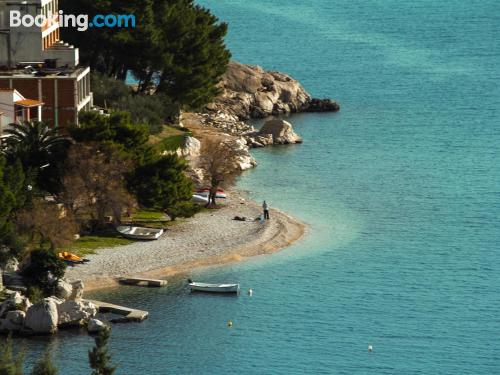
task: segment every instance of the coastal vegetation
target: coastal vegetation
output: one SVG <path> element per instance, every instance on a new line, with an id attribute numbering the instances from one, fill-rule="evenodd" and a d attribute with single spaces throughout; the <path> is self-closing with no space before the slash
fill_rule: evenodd
<path id="1" fill-rule="evenodd" d="M 62 0 L 60 6 L 69 14 L 135 14 L 137 26 L 133 29 L 90 29 L 85 34 L 69 28 L 63 30 L 63 39 L 79 47 L 81 51 L 81 62 L 89 65 L 95 71 L 119 81 L 125 81 L 130 73 L 137 81 L 136 91 L 138 95 L 153 93 L 160 98 L 165 108 L 169 108 L 171 113 L 175 117 L 181 109 L 197 109 L 209 103 L 219 92 L 217 85 L 225 72 L 231 56 L 225 45 L 224 38 L 227 32 L 227 24 L 221 22 L 208 10 L 195 4 L 193 0 L 159 0 L 116 2 L 99 2 L 84 0 Z M 116 97 L 113 101 L 115 105 L 121 100 Z M 129 101 L 133 103 L 135 99 L 128 99 L 122 103 Z"/>

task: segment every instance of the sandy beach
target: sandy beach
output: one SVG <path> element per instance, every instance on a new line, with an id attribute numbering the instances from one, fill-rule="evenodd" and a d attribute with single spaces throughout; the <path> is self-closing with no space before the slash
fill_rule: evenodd
<path id="1" fill-rule="evenodd" d="M 151 242 L 139 242 L 124 246 L 99 249 L 96 254 L 88 256 L 90 262 L 67 270 L 66 277 L 70 280 L 80 279 L 84 281 L 87 291 L 116 286 L 118 277 L 135 276 L 163 278 L 180 273 L 185 273 L 195 268 L 241 261 L 248 257 L 273 253 L 288 246 L 301 238 L 305 234 L 307 226 L 296 219 L 278 210 L 271 210 L 271 220 L 263 223 L 252 220 L 261 214 L 261 207 L 257 203 L 243 198 L 238 194 L 232 192 L 225 205 L 219 209 L 201 213 L 190 219 L 170 227 L 159 240 Z M 236 216 L 244 216 L 249 220 L 244 222 L 232 220 Z"/>

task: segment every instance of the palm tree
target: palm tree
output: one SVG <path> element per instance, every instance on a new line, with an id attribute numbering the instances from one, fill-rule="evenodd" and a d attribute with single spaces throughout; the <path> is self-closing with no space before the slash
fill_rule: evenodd
<path id="1" fill-rule="evenodd" d="M 21 124 L 10 124 L 10 127 L 3 132 L 8 136 L 3 141 L 1 150 L 8 160 L 12 162 L 18 160 L 22 163 L 24 170 L 28 173 L 36 175 L 39 187 L 50 192 L 54 192 L 58 184 L 57 180 L 59 174 L 60 166 L 70 142 L 68 138 L 57 134 L 56 129 L 50 129 L 46 123 L 34 121 Z"/>

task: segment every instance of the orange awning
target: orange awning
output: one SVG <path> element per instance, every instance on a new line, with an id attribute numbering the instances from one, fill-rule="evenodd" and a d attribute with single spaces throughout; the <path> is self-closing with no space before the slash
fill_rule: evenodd
<path id="1" fill-rule="evenodd" d="M 44 103 L 40 101 L 29 99 L 25 99 L 17 101 L 16 100 L 15 104 L 20 106 L 27 107 L 34 107 L 43 105 Z"/>

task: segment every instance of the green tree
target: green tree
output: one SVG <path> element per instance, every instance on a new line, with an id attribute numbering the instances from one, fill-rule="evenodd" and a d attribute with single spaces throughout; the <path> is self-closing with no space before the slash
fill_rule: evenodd
<path id="1" fill-rule="evenodd" d="M 82 33 L 70 28 L 64 28 L 62 38 L 80 47 L 82 63 L 90 64 L 94 69 L 119 80 L 125 80 L 130 71 L 138 81 L 138 90 L 144 94 L 153 85 L 158 87 L 156 94 L 162 94 L 167 103 L 173 104 L 179 109 L 183 107 L 198 108 L 208 103 L 218 92 L 216 85 L 226 70 L 230 57 L 230 53 L 225 46 L 224 39 L 227 32 L 227 24 L 221 22 L 206 9 L 195 4 L 193 0 L 128 0 L 106 1 L 78 0 L 63 0 L 59 3 L 66 13 L 91 15 L 113 13 L 119 14 L 130 13 L 136 16 L 136 27 L 127 29 L 113 28 L 92 29 Z M 106 49 L 99 47 L 105 45 Z"/>
<path id="2" fill-rule="evenodd" d="M 9 162 L 13 162 L 18 160 L 22 163 L 24 171 L 35 176 L 37 185 L 41 189 L 51 193 L 55 193 L 60 190 L 60 184 L 62 173 L 64 156 L 70 143 L 68 138 L 58 135 L 56 129 L 50 129 L 47 124 L 35 121 L 22 124 L 13 124 L 4 132 L 9 136 L 3 142 L 2 150 Z"/>
<path id="3" fill-rule="evenodd" d="M 24 205 L 27 193 L 25 182 L 25 176 L 20 162 L 18 161 L 10 165 L 6 165 L 6 161 L 0 154 L 0 246 L 6 246 L 13 251 L 20 250 L 20 245 L 17 237 L 15 233 L 14 218 L 15 213 Z M 1 254 L 9 258 L 11 254 L 6 254 L 2 252 Z"/>
<path id="4" fill-rule="evenodd" d="M 57 368 L 53 362 L 51 354 L 49 351 L 46 351 L 43 356 L 36 364 L 33 369 L 31 373 L 33 375 L 56 375 L 58 374 L 58 370 Z"/>
<path id="5" fill-rule="evenodd" d="M 139 204 L 146 208 L 166 211 L 172 219 L 179 217 L 192 217 L 197 210 L 191 202 L 193 187 L 192 182 L 185 174 L 187 166 L 186 162 L 175 155 L 166 155 L 156 161 L 137 168 L 129 182 L 129 187 L 135 194 L 138 200 Z"/>
<path id="6" fill-rule="evenodd" d="M 36 249 L 31 252 L 28 266 L 23 269 L 22 273 L 24 278 L 30 286 L 35 286 L 43 290 L 47 296 L 55 293 L 56 282 L 64 276 L 66 265 L 61 259 L 59 259 L 54 250 L 44 249 Z"/>
<path id="7" fill-rule="evenodd" d="M 225 45 L 224 40 L 227 30 L 227 24 L 221 22 L 206 9 L 198 5 L 195 5 L 193 0 L 160 0 L 155 2 L 156 25 L 161 31 L 160 41 L 161 47 L 160 78 L 158 88 L 158 92 L 165 94 L 181 107 L 197 109 L 210 102 L 219 92 L 217 85 L 225 72 L 231 56 Z"/>
<path id="8" fill-rule="evenodd" d="M 23 375 L 23 368 L 24 354 L 20 353 L 15 357 L 13 353 L 12 339 L 10 335 L 3 343 L 0 355 L 0 375 Z"/>
<path id="9" fill-rule="evenodd" d="M 92 375 L 111 375 L 116 371 L 116 367 L 112 366 L 111 361 L 111 355 L 109 354 L 107 346 L 110 335 L 111 330 L 107 328 L 102 330 L 99 334 L 95 339 L 95 346 L 89 353 L 89 360 L 90 366 L 93 370 Z"/>
<path id="10" fill-rule="evenodd" d="M 133 159 L 136 163 L 141 164 L 153 159 L 154 151 L 147 143 L 149 138 L 149 130 L 147 126 L 133 123 L 131 119 L 131 113 L 121 111 L 119 112 L 114 112 L 109 116 L 103 116 L 96 112 L 85 112 L 80 115 L 80 123 L 78 127 L 73 127 L 69 129 L 70 134 L 75 141 L 82 143 L 98 143 L 104 148 L 109 148 L 109 146 L 120 151 L 125 155 Z"/>

